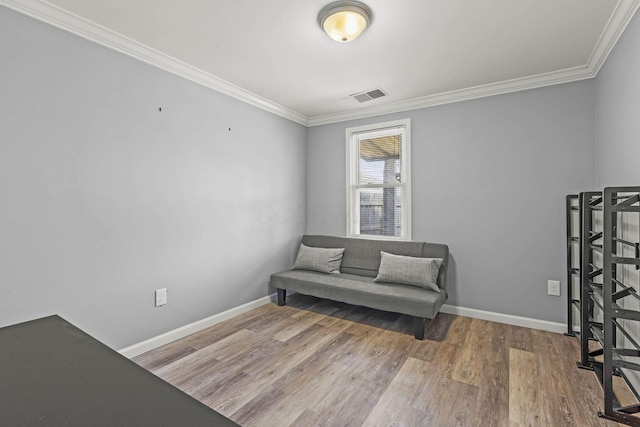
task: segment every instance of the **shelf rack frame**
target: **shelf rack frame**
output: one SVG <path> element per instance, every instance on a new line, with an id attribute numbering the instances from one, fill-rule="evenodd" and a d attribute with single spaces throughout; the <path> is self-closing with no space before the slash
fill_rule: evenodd
<path id="1" fill-rule="evenodd" d="M 640 265 L 639 243 L 629 241 L 619 236 L 618 222 L 623 223 L 621 218 L 631 213 L 640 213 L 640 187 L 609 187 L 604 189 L 603 204 L 604 213 L 603 222 L 603 284 L 602 289 L 604 309 L 604 318 L 601 337 L 597 337 L 602 341 L 604 359 L 601 378 L 604 394 L 604 409 L 597 414 L 601 417 L 634 426 L 640 426 L 640 403 L 621 407 L 613 388 L 613 377 L 617 375 L 622 377 L 637 397 L 638 393 L 620 369 L 640 371 L 640 363 L 630 361 L 624 357 L 640 357 L 640 344 L 618 319 L 622 319 L 640 322 L 640 311 L 625 308 L 619 303 L 626 298 L 640 298 L 635 288 L 619 279 L 617 275 L 619 267 L 632 265 L 639 269 Z M 633 247 L 635 256 L 629 257 L 618 251 L 622 246 Z M 627 340 L 619 347 L 616 338 L 620 333 Z M 637 220 L 640 228 L 640 214 Z"/>
<path id="2" fill-rule="evenodd" d="M 579 276 L 580 272 L 579 259 L 578 260 L 578 266 L 573 265 L 576 255 L 580 256 L 580 224 L 578 227 L 578 235 L 574 235 L 576 219 L 579 225 L 580 223 L 580 207 L 578 194 L 571 194 L 566 196 L 566 220 L 567 270 L 567 331 L 564 335 L 578 337 L 579 333 L 574 322 L 574 312 L 580 313 L 580 289 L 574 293 L 574 278 Z"/>
<path id="3" fill-rule="evenodd" d="M 580 318 L 581 332 L 579 336 L 580 340 L 580 359 L 577 363 L 578 368 L 593 370 L 598 374 L 602 371 L 602 362 L 595 359 L 603 354 L 602 348 L 591 350 L 590 341 L 600 341 L 601 336 L 602 324 L 595 319 L 595 307 L 604 312 L 601 283 L 597 282 L 597 278 L 601 277 L 603 270 L 601 266 L 596 264 L 594 252 L 602 252 L 602 245 L 597 243 L 603 236 L 603 231 L 596 226 L 595 213 L 603 210 L 602 204 L 603 198 L 602 192 L 596 191 L 579 193 L 580 231 L 580 271 Z"/>

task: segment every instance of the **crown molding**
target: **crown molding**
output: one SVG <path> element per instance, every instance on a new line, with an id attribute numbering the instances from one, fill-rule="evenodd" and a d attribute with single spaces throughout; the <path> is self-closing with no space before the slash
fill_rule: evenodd
<path id="1" fill-rule="evenodd" d="M 310 127 L 394 113 L 430 107 L 463 101 L 537 88 L 587 79 L 595 77 L 586 66 L 582 66 L 526 77 L 450 91 L 372 107 L 350 111 L 311 117 L 308 121 L 308 126 Z"/>
<path id="2" fill-rule="evenodd" d="M 0 0 L 0 4 L 21 13 L 79 36 L 86 39 L 154 66 L 259 108 L 306 126 L 308 118 L 303 115 L 199 69 L 170 56 L 65 10 L 43 0 Z"/>
<path id="3" fill-rule="evenodd" d="M 640 7 L 640 0 L 619 0 L 597 43 L 587 63 L 589 68 L 591 69 L 595 77 L 598 73 L 604 64 L 620 38 Z"/>
<path id="4" fill-rule="evenodd" d="M 541 74 L 425 96 L 383 105 L 349 111 L 309 117 L 278 104 L 172 57 L 58 7 L 44 0 L 0 0 L 0 4 L 19 12 L 104 46 L 202 85 L 279 116 L 308 127 L 316 126 L 430 107 L 559 84 L 588 79 L 596 77 L 611 52 L 640 7 L 640 0 L 619 0 L 597 43 L 585 65 Z"/>

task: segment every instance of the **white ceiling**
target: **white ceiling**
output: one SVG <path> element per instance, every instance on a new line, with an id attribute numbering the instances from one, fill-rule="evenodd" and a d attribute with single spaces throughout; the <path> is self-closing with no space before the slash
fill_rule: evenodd
<path id="1" fill-rule="evenodd" d="M 261 107 L 306 125 L 314 125 L 467 99 L 594 77 L 638 7 L 640 0 L 366 0 L 374 14 L 373 24 L 359 39 L 343 45 L 332 40 L 317 26 L 317 13 L 329 0 L 1 0 L 2 4 Z M 361 104 L 349 97 L 351 93 L 382 88 L 389 96 Z"/>

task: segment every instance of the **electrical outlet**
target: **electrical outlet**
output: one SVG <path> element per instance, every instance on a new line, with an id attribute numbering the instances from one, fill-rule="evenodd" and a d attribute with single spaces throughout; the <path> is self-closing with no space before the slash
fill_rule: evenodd
<path id="1" fill-rule="evenodd" d="M 552 280 L 548 280 L 548 295 L 556 296 L 560 296 L 560 281 Z"/>
<path id="2" fill-rule="evenodd" d="M 166 304 L 167 304 L 167 289 L 165 288 L 161 288 L 163 289 L 159 289 L 155 290 L 155 306 L 158 307 L 162 306 Z"/>

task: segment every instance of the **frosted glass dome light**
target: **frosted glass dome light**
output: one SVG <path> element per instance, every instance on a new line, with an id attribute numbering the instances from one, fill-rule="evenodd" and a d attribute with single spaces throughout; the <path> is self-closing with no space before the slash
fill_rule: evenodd
<path id="1" fill-rule="evenodd" d="M 365 30 L 372 20 L 372 13 L 368 6 L 358 1 L 337 1 L 326 6 L 321 10 L 318 16 L 318 21 L 322 29 L 333 39 L 339 42 L 348 42 L 354 40 Z"/>

